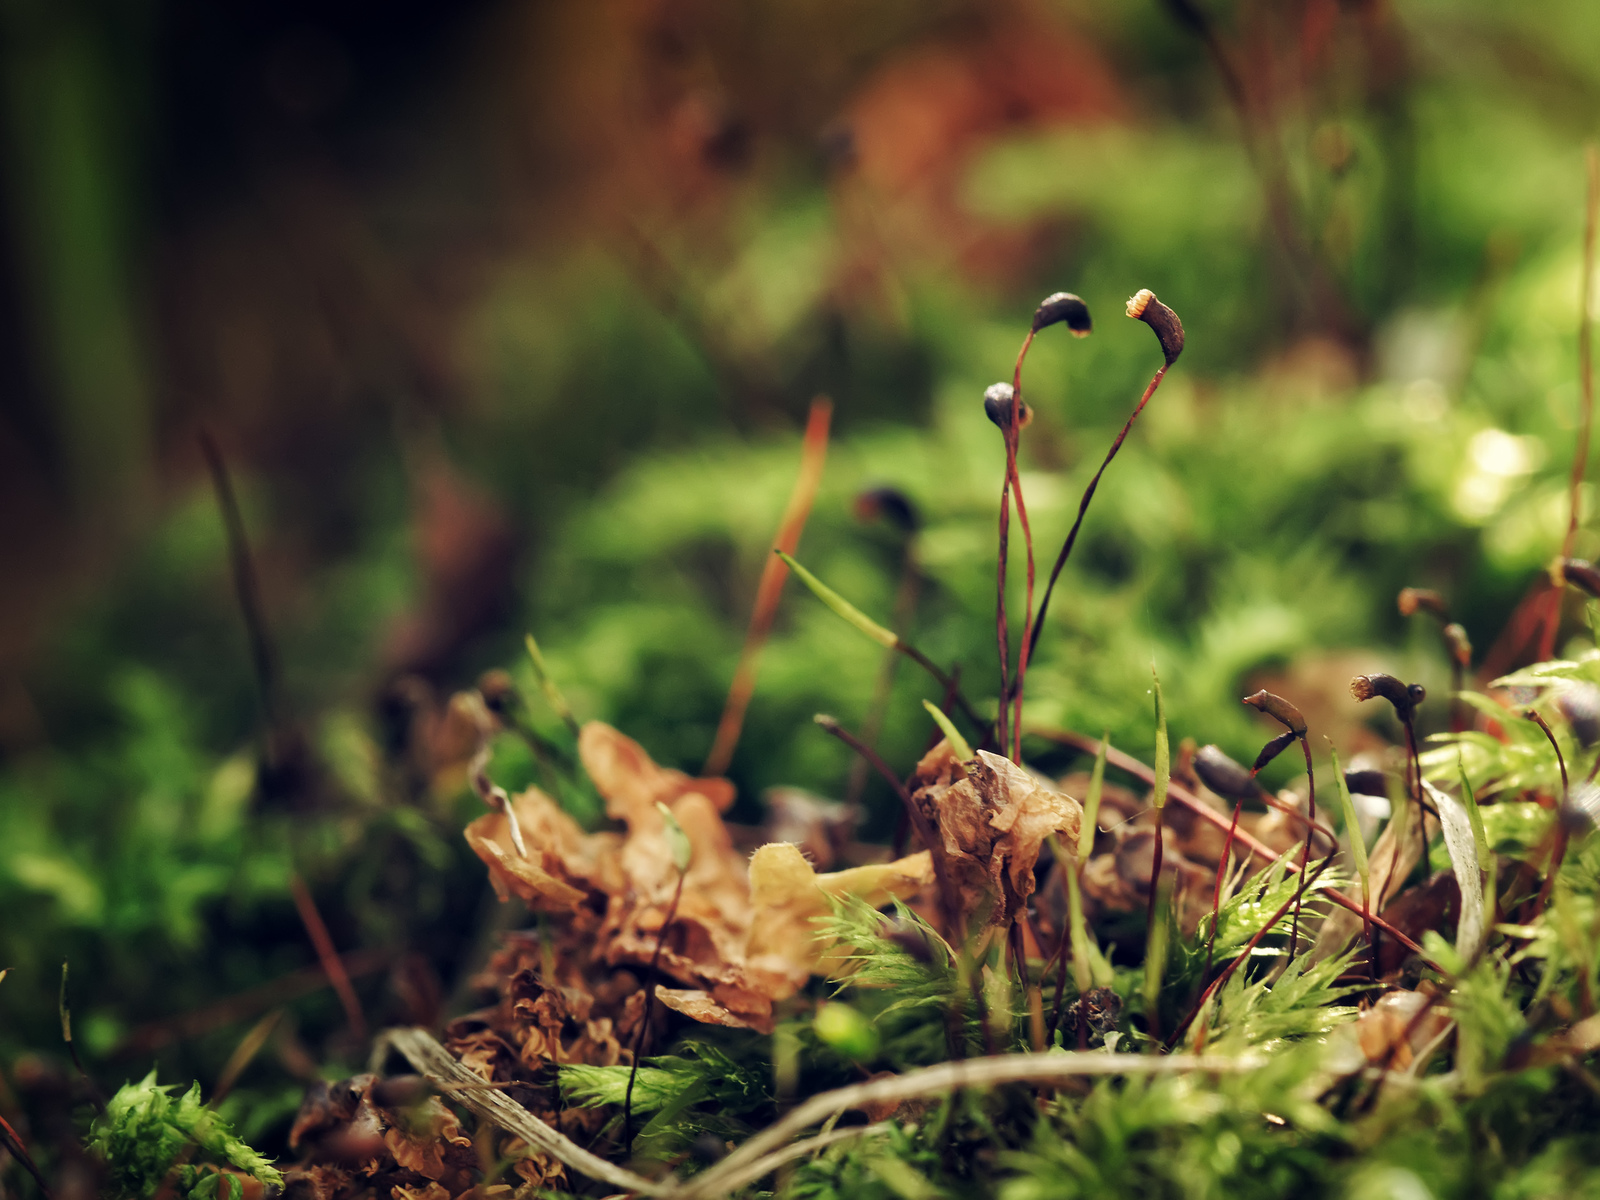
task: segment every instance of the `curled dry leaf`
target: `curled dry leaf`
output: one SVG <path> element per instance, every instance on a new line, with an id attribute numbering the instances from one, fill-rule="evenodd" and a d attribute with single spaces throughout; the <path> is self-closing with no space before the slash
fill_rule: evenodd
<path id="1" fill-rule="evenodd" d="M 376 1076 L 368 1074 L 337 1083 L 316 1085 L 308 1092 L 290 1133 L 290 1147 L 302 1151 L 302 1162 L 287 1174 L 290 1191 L 330 1199 L 369 1189 L 428 1200 L 454 1196 L 475 1181 L 479 1160 L 470 1140 L 462 1132 L 457 1117 L 436 1096 L 424 1094 L 408 1097 L 405 1102 L 380 1103 L 375 1094 Z"/>
<path id="2" fill-rule="evenodd" d="M 928 854 L 819 876 L 796 847 L 782 842 L 760 848 L 749 861 L 735 848 L 721 816 L 734 797 L 726 780 L 699 780 L 655 764 L 638 744 L 605 724 L 589 723 L 580 732 L 579 753 L 611 816 L 625 823 L 626 834 L 586 834 L 544 794 L 532 788 L 512 801 L 529 850 L 526 859 L 515 854 L 506 817 L 492 812 L 469 825 L 466 838 L 487 865 L 499 895 L 520 897 L 536 911 L 569 918 L 569 929 L 582 933 L 558 958 L 601 968 L 643 967 L 656 960 L 662 973 L 687 987 L 666 1005 L 703 1022 L 766 1028 L 774 1002 L 798 991 L 823 960 L 813 920 L 828 913 L 828 896 L 860 895 L 877 904 L 917 895 L 932 881 Z M 672 927 L 663 931 L 680 875 L 660 804 L 688 837 L 691 853 Z M 536 1054 L 556 1058 L 530 1013 L 512 1016 L 523 1031 L 524 1059 L 532 1042 Z M 1011 837 L 1033 837 L 1037 855 L 1036 819 L 1019 807 L 1010 820 L 1021 825 Z M 1031 883 L 1031 856 L 1025 866 Z"/>
<path id="3" fill-rule="evenodd" d="M 1034 868 L 1046 836 L 1062 834 L 1068 844 L 1075 844 L 1083 812 L 1078 802 L 1001 756 L 980 750 L 968 763 L 961 763 L 943 740 L 919 762 L 915 775 L 913 797 L 939 834 L 965 919 L 976 915 L 996 925 L 1006 925 L 1023 909 L 1034 889 Z"/>

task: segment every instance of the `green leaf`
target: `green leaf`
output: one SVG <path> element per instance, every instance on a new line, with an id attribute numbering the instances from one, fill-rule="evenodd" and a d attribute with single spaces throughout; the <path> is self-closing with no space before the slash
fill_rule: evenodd
<path id="1" fill-rule="evenodd" d="M 674 866 L 680 874 L 686 874 L 692 864 L 693 852 L 692 845 L 686 833 L 672 812 L 664 803 L 657 801 L 656 806 L 665 824 L 666 835 Z"/>
<path id="2" fill-rule="evenodd" d="M 848 601 L 821 581 L 791 556 L 781 550 L 773 550 L 814 595 L 837 614 L 870 638 L 885 648 L 893 649 L 900 643 L 897 635 L 873 621 Z"/>

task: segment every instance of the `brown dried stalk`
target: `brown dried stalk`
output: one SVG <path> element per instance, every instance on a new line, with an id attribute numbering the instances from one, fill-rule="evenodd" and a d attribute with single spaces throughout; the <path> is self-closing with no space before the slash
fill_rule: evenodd
<path id="1" fill-rule="evenodd" d="M 1597 218 L 1600 218 L 1600 153 L 1592 143 L 1586 154 L 1587 182 L 1578 334 L 1579 374 L 1581 405 L 1580 424 L 1569 485 L 1569 520 L 1560 555 L 1564 559 L 1571 556 L 1579 525 L 1581 488 L 1589 456 L 1594 402 L 1592 360 L 1592 325 L 1589 308 L 1592 302 Z M 1539 643 L 1539 662 L 1551 659 L 1559 626 L 1563 587 L 1552 586 Z"/>
<path id="2" fill-rule="evenodd" d="M 1369 914 L 1360 902 L 1328 887 L 1321 892 L 1329 901 L 1359 916 L 1369 915 L 1373 926 L 1392 936 L 1434 970 L 1446 973 L 1443 967 L 1432 960 L 1415 940 L 1376 914 Z M 1176 802 L 1202 820 L 1226 832 L 1229 821 L 1174 780 L 1169 785 L 1169 799 Z M 1098 753 L 1100 740 L 1068 730 L 1030 729 L 1030 734 L 1092 754 Z M 1155 774 L 1149 767 L 1126 753 L 1108 747 L 1107 763 L 1149 784 L 1154 782 Z M 1255 856 L 1269 863 L 1279 856 L 1274 850 L 1243 830 L 1238 830 L 1235 839 Z"/>
<path id="3" fill-rule="evenodd" d="M 788 565 L 776 553 L 766 557 L 744 645 L 711 748 L 700 775 L 718 777 L 727 771 L 742 730 L 743 721 L 755 687 L 760 656 L 775 619 L 784 583 L 789 575 Z M 815 499 L 825 463 L 832 409 L 830 399 L 820 396 L 812 402 L 802 445 L 800 469 L 772 547 L 794 555 Z"/>

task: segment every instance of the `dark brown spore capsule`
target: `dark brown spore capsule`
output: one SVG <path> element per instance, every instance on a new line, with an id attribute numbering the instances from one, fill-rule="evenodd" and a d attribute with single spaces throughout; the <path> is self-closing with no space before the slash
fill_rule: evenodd
<path id="1" fill-rule="evenodd" d="M 1600 739 L 1600 690 L 1591 685 L 1577 685 L 1561 693 L 1557 699 L 1557 706 L 1567 721 L 1575 737 L 1587 748 L 1594 746 Z"/>
<path id="2" fill-rule="evenodd" d="M 1259 788 L 1249 770 L 1226 754 L 1217 745 L 1206 745 L 1196 752 L 1193 763 L 1194 772 L 1208 788 L 1219 796 L 1230 799 L 1251 799 L 1257 796 Z"/>
<path id="3" fill-rule="evenodd" d="M 1464 627 L 1458 623 L 1450 623 L 1445 626 L 1442 632 L 1452 658 L 1462 668 L 1470 667 L 1472 656 L 1472 645 Z"/>
<path id="4" fill-rule="evenodd" d="M 1148 289 L 1142 289 L 1128 300 L 1126 310 L 1127 317 L 1144 321 L 1156 333 L 1168 367 L 1175 362 L 1183 350 L 1185 338 L 1182 324 L 1176 313 L 1165 305 Z"/>
<path id="5" fill-rule="evenodd" d="M 1405 587 L 1398 593 L 1397 604 L 1400 614 L 1409 617 L 1419 611 L 1427 611 L 1443 622 L 1447 622 L 1449 618 L 1448 610 L 1442 594 L 1434 590 Z"/>
<path id="6" fill-rule="evenodd" d="M 1296 741 L 1299 736 L 1293 729 L 1287 730 L 1270 741 L 1262 748 L 1251 768 L 1251 775 L 1257 773 L 1263 769 L 1286 749 Z"/>
<path id="7" fill-rule="evenodd" d="M 905 534 L 915 533 L 920 527 L 920 513 L 912 500 L 902 491 L 891 486 L 880 486 L 863 491 L 855 497 L 854 508 L 856 516 L 863 521 L 870 521 L 881 517 Z"/>
<path id="8" fill-rule="evenodd" d="M 1561 573 L 1567 582 L 1594 598 L 1600 598 L 1600 570 L 1588 561 L 1577 559 L 1565 559 L 1561 561 Z"/>
<path id="9" fill-rule="evenodd" d="M 1375 769 L 1345 771 L 1344 777 L 1347 788 L 1354 794 L 1381 797 L 1388 797 L 1388 776 L 1384 771 Z"/>
<path id="10" fill-rule="evenodd" d="M 1305 720 L 1299 709 L 1283 698 L 1263 689 L 1242 699 L 1242 703 L 1256 708 L 1282 723 L 1295 735 L 1304 735 L 1307 728 Z"/>
<path id="11" fill-rule="evenodd" d="M 1077 295 L 1066 292 L 1057 292 L 1047 297 L 1037 308 L 1032 321 L 1032 331 L 1036 333 L 1049 326 L 1058 323 L 1065 323 L 1072 335 L 1082 338 L 1092 333 L 1092 320 L 1086 303 Z"/>
<path id="12" fill-rule="evenodd" d="M 1394 676 L 1382 672 L 1353 677 L 1350 687 L 1352 696 L 1359 701 L 1365 701 L 1379 696 L 1389 701 L 1402 721 L 1410 721 L 1414 715 L 1416 707 L 1426 698 L 1425 688 L 1419 684 L 1406 685 Z"/>
<path id="13" fill-rule="evenodd" d="M 1014 393 L 1011 384 L 1001 382 L 991 385 L 984 393 L 984 409 L 988 419 L 1000 429 L 1005 430 L 1009 425 Z M 1024 428 L 1030 424 L 1032 417 L 1031 411 L 1025 402 L 1020 405 L 1020 416 L 1019 427 Z"/>

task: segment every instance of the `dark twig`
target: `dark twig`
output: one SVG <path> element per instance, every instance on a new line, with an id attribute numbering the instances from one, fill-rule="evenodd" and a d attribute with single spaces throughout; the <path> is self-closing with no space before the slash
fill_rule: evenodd
<path id="1" fill-rule="evenodd" d="M 351 1030 L 359 1041 L 364 1041 L 368 1033 L 363 1012 L 343 962 L 335 948 L 328 930 L 317 909 L 308 888 L 298 874 L 292 874 L 290 881 L 291 891 L 297 911 L 312 942 L 323 970 L 339 998 Z"/>
<path id="2" fill-rule="evenodd" d="M 1129 432 L 1182 350 L 1184 341 L 1183 329 L 1176 315 L 1145 289 L 1128 301 L 1127 316 L 1146 321 L 1156 332 L 1166 359 L 1149 382 L 1135 408 L 1114 440 L 1103 461 L 1083 493 L 1077 514 L 1055 562 L 1041 600 L 1028 647 L 1028 656 L 1032 658 L 1043 628 L 1053 590 L 1070 556 L 1088 509 L 1102 477 L 1121 447 Z"/>
<path id="3" fill-rule="evenodd" d="M 1168 1044 L 1169 1048 L 1178 1044 L 1192 1022 L 1206 1007 L 1215 994 L 1225 985 L 1239 965 L 1251 957 L 1256 947 L 1293 906 L 1298 909 L 1301 896 L 1321 876 L 1337 855 L 1331 854 L 1325 857 L 1317 869 L 1308 880 L 1303 878 L 1292 896 L 1286 901 L 1228 964 L 1213 983 L 1207 987 L 1199 1000 L 1177 1029 Z"/>
<path id="4" fill-rule="evenodd" d="M 1568 827 L 1566 821 L 1558 817 L 1555 827 L 1555 839 L 1545 877 L 1534 905 L 1534 915 L 1542 913 L 1547 905 L 1564 858 L 1568 840 Z M 1532 709 L 1527 709 L 1524 715 L 1540 727 L 1556 755 L 1562 781 L 1562 797 L 1560 807 L 1564 810 L 1568 804 L 1570 793 L 1568 774 L 1563 754 L 1553 732 L 1542 716 Z"/>
<path id="5" fill-rule="evenodd" d="M 263 717 L 267 730 L 269 755 L 273 753 L 281 709 L 276 655 L 265 618 L 259 582 L 229 471 L 218 445 L 208 430 L 202 429 L 197 437 L 211 475 L 219 509 L 223 518 L 234 585 L 249 642 Z"/>
<path id="6" fill-rule="evenodd" d="M 1600 214 L 1600 154 L 1591 143 L 1586 154 L 1587 186 L 1580 293 L 1578 342 L 1581 415 L 1569 486 L 1569 523 L 1562 543 L 1561 558 L 1571 557 L 1579 526 L 1581 490 L 1589 456 L 1594 402 L 1592 359 L 1592 325 L 1590 307 L 1592 301 L 1597 218 Z M 1552 658 L 1559 625 L 1564 588 L 1552 586 L 1539 644 L 1539 661 Z"/>
<path id="7" fill-rule="evenodd" d="M 98 1112 L 103 1116 L 107 1111 L 104 1097 L 98 1085 L 84 1067 L 72 1032 L 71 1013 L 68 992 L 69 963 L 64 960 L 62 969 L 58 1002 L 58 1010 L 63 1039 L 67 1046 L 73 1063 L 88 1091 L 90 1098 Z"/>
<path id="8" fill-rule="evenodd" d="M 9 1153 L 18 1160 L 32 1177 L 46 1200 L 52 1200 L 52 1192 L 39 1168 L 32 1157 L 21 1138 L 3 1116 L 0 1116 L 0 1137 Z"/>
<path id="9" fill-rule="evenodd" d="M 1176 802 L 1200 819 L 1223 831 L 1229 828 L 1228 819 L 1173 780 L 1169 786 L 1169 799 Z M 1031 729 L 1033 735 L 1092 754 L 1098 753 L 1100 740 L 1068 730 Z M 1444 969 L 1428 957 L 1423 947 L 1403 931 L 1373 913 L 1369 916 L 1373 926 L 1393 937 L 1430 967 L 1444 974 Z M 1151 768 L 1133 757 L 1108 746 L 1107 764 L 1138 778 L 1146 784 L 1154 783 L 1155 775 Z M 1278 853 L 1242 829 L 1236 832 L 1236 840 L 1255 856 L 1268 863 L 1277 859 Z M 1369 915 L 1361 903 L 1329 887 L 1320 893 L 1331 902 L 1357 915 Z"/>
<path id="10" fill-rule="evenodd" d="M 632 1152 L 631 1097 L 639 1067 L 642 1044 L 652 1018 L 656 995 L 658 964 L 671 926 L 675 918 L 683 890 L 686 872 L 680 870 L 677 885 L 663 924 L 658 932 L 657 944 L 650 962 L 643 1016 L 633 1040 L 631 1069 L 625 1094 L 623 1138 L 624 1147 Z"/>
<path id="11" fill-rule="evenodd" d="M 755 687 L 760 656 L 776 616 L 789 568 L 777 555 L 765 560 L 747 633 L 712 746 L 700 773 L 704 776 L 724 775 L 730 764 Z M 813 400 L 802 444 L 800 470 L 772 545 L 793 555 L 805 527 L 821 480 L 826 454 L 833 403 L 824 396 Z"/>

